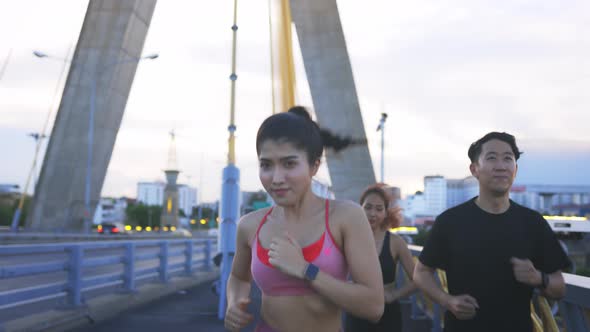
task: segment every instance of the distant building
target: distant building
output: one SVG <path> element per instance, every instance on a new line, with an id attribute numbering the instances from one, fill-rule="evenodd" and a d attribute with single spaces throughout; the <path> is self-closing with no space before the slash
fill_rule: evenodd
<path id="1" fill-rule="evenodd" d="M 402 203 L 404 210 L 404 215 L 419 225 L 422 219 L 427 223 L 445 210 L 463 203 L 479 195 L 479 182 L 475 177 L 471 176 L 461 179 L 446 179 L 442 176 L 424 176 L 424 194 L 420 193 L 407 196 Z M 590 186 L 586 185 L 536 185 L 515 183 L 510 190 L 510 198 L 517 203 L 537 211 L 542 214 L 549 215 L 572 215 L 583 216 L 590 215 Z"/>
<path id="2" fill-rule="evenodd" d="M 258 190 L 260 191 L 253 192 L 243 191 L 241 194 L 240 211 L 242 215 L 243 215 L 263 207 L 269 206 L 274 204 L 272 197 L 264 190 Z M 321 198 L 334 199 L 335 197 L 330 185 L 322 181 L 312 178 L 311 188 L 312 192 Z"/>
<path id="3" fill-rule="evenodd" d="M 257 191 L 242 191 L 241 193 L 240 212 L 242 216 L 253 211 L 269 206 L 273 204 L 273 200 L 267 192 L 263 190 Z"/>
<path id="4" fill-rule="evenodd" d="M 398 187 L 391 186 L 387 186 L 383 188 L 391 198 L 392 200 L 390 203 L 398 204 L 401 198 L 401 189 Z"/>
<path id="5" fill-rule="evenodd" d="M 313 193 L 320 197 L 328 199 L 334 199 L 335 197 L 330 185 L 320 180 L 313 178 L 312 181 L 311 188 Z"/>
<path id="6" fill-rule="evenodd" d="M 522 184 L 514 184 L 511 189 L 510 194 L 510 198 L 517 203 L 535 210 L 543 214 L 547 214 L 556 215 L 561 214 L 563 210 L 572 211 L 578 209 L 581 214 L 585 213 L 584 206 L 590 205 L 590 186 L 586 185 L 544 185 Z"/>
<path id="7" fill-rule="evenodd" d="M 137 185 L 137 201 L 145 205 L 163 206 L 164 200 L 164 190 L 167 184 L 163 182 L 139 182 Z M 191 216 L 193 208 L 196 206 L 197 198 L 197 189 L 183 184 L 178 184 L 179 205 L 179 209 L 183 211 L 186 216 Z"/>
<path id="8" fill-rule="evenodd" d="M 479 195 L 479 182 L 474 176 L 470 176 L 463 179 L 447 179 L 446 183 L 447 193 L 447 198 L 446 209 L 459 205 Z"/>
<path id="9" fill-rule="evenodd" d="M 426 204 L 426 214 L 437 215 L 441 213 L 446 209 L 447 205 L 447 181 L 443 176 L 437 175 L 435 176 L 424 176 L 424 192 Z"/>
<path id="10" fill-rule="evenodd" d="M 126 198 L 101 198 L 95 212 L 93 220 L 93 224 L 114 223 L 124 223 L 126 218 L 126 210 L 128 203 Z"/>
<path id="11" fill-rule="evenodd" d="M 402 207 L 404 216 L 408 219 L 412 221 L 411 224 L 416 224 L 417 219 L 427 215 L 426 210 L 426 202 L 425 195 L 421 192 L 416 192 L 415 194 L 407 196 L 404 200 L 401 200 L 399 205 Z"/>
<path id="12" fill-rule="evenodd" d="M 0 184 L 0 194 L 9 194 L 18 193 L 20 188 L 19 185 L 15 184 Z"/>
<path id="13" fill-rule="evenodd" d="M 193 209 L 197 204 L 197 189 L 190 187 L 186 185 L 178 185 L 179 199 L 179 208 L 184 212 L 185 216 L 190 217 L 192 214 Z"/>
<path id="14" fill-rule="evenodd" d="M 441 213 L 447 209 L 458 205 L 478 195 L 479 187 L 477 180 L 471 176 L 461 179 L 446 179 L 442 176 L 437 175 L 433 176 L 424 176 L 424 192 L 417 192 L 416 194 L 407 196 L 402 203 L 404 210 L 404 215 L 414 221 L 417 225 L 430 223 Z"/>
<path id="15" fill-rule="evenodd" d="M 214 201 L 216 202 L 208 202 L 201 203 L 201 205 L 202 207 L 211 209 L 215 211 L 217 211 L 219 208 L 220 202 L 218 201 Z"/>
<path id="16" fill-rule="evenodd" d="M 556 205 L 552 207 L 553 212 L 554 215 L 567 216 L 580 216 L 590 218 L 590 204 L 565 204 L 563 205 Z"/>
<path id="17" fill-rule="evenodd" d="M 166 185 L 164 182 L 139 182 L 137 185 L 137 201 L 145 205 L 162 206 L 164 198 L 164 189 Z"/>

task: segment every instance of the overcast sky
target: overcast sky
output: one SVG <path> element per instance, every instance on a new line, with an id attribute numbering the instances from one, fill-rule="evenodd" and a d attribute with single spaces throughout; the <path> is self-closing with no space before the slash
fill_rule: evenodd
<path id="1" fill-rule="evenodd" d="M 492 130 L 507 131 L 516 135 L 523 154 L 517 182 L 541 184 L 590 184 L 590 14 L 590 2 L 583 0 L 519 0 L 503 1 L 464 0 L 364 1 L 342 0 L 338 2 L 376 175 L 380 161 L 380 134 L 375 131 L 382 111 L 390 114 L 386 125 L 385 180 L 390 184 L 400 186 L 404 195 L 423 189 L 423 176 L 439 174 L 452 179 L 469 175 L 466 151 L 470 143 Z M 142 62 L 138 68 L 103 189 L 103 196 L 135 196 L 137 181 L 162 180 L 167 157 L 170 130 L 176 129 L 179 166 L 183 172 L 179 181 L 199 187 L 206 202 L 218 199 L 221 187 L 221 171 L 226 162 L 229 113 L 232 1 L 168 0 L 158 2 L 144 48 L 144 53 L 160 53 L 160 59 Z M 54 91 L 59 82 L 61 62 L 32 57 L 32 51 L 37 49 L 58 57 L 66 57 L 77 40 L 88 2 L 69 0 L 0 0 L 0 70 L 6 65 L 0 80 L 0 183 L 24 184 L 34 151 L 34 142 L 26 133 L 40 131 L 50 109 Z M 267 1 L 239 1 L 238 15 L 237 150 L 237 165 L 241 170 L 241 187 L 245 190 L 259 190 L 255 147 L 255 135 L 259 125 L 271 112 L 268 15 Z M 309 106 L 310 100 L 299 52 L 296 48 L 296 58 L 299 102 Z M 324 168 L 319 179 L 330 180 Z"/>

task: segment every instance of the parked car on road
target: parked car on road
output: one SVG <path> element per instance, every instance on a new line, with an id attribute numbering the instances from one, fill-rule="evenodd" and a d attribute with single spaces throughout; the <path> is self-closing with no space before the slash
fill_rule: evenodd
<path id="1" fill-rule="evenodd" d="M 126 234 L 130 233 L 129 231 L 125 230 L 125 226 L 121 223 L 105 223 L 98 225 L 97 230 L 98 234 Z"/>

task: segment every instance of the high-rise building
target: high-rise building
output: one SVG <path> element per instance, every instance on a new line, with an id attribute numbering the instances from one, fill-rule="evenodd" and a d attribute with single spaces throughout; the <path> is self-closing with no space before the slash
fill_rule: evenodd
<path id="1" fill-rule="evenodd" d="M 456 206 L 465 202 L 479 194 L 479 184 L 477 178 L 470 176 L 462 179 L 447 179 L 447 198 L 446 209 Z"/>
<path id="2" fill-rule="evenodd" d="M 446 180 L 443 176 L 438 175 L 434 176 L 424 176 L 424 191 L 426 206 L 426 211 L 428 214 L 437 215 L 444 211 L 447 205 L 447 187 Z"/>
<path id="3" fill-rule="evenodd" d="M 164 198 L 164 190 L 166 183 L 159 181 L 157 182 L 139 182 L 137 185 L 137 201 L 145 205 L 162 206 Z"/>
<path id="4" fill-rule="evenodd" d="M 164 198 L 164 190 L 167 183 L 161 182 L 139 182 L 137 185 L 137 201 L 145 205 L 163 206 Z M 178 184 L 178 199 L 179 209 L 183 211 L 186 216 L 190 216 L 194 207 L 196 206 L 198 196 L 197 193 L 197 189 L 183 184 Z"/>
<path id="5" fill-rule="evenodd" d="M 404 210 L 404 215 L 419 224 L 422 217 L 434 218 L 445 210 L 463 203 L 479 195 L 479 182 L 473 175 L 462 179 L 446 179 L 442 176 L 424 176 L 424 194 L 418 193 L 414 195 L 407 196 L 402 203 Z M 547 215 L 576 215 L 583 216 L 590 213 L 590 185 L 540 185 L 515 183 L 510 190 L 510 197 L 514 202 Z"/>
<path id="6" fill-rule="evenodd" d="M 426 203 L 425 196 L 422 192 L 418 192 L 414 194 L 407 196 L 404 200 L 400 202 L 400 206 L 402 207 L 404 216 L 405 216 L 413 221 L 417 216 L 426 215 Z"/>
<path id="7" fill-rule="evenodd" d="M 518 183 L 513 185 L 510 191 L 510 198 L 517 203 L 525 206 L 544 214 L 562 214 L 563 207 L 567 207 L 567 211 L 573 211 L 575 206 L 580 207 L 580 214 L 583 206 L 590 204 L 590 186 L 586 185 L 549 185 L 519 184 Z"/>
<path id="8" fill-rule="evenodd" d="M 197 204 L 197 192 L 196 188 L 193 188 L 183 184 L 178 184 L 179 202 L 179 207 L 183 212 L 185 216 L 189 217 L 192 215 L 193 209 Z"/>

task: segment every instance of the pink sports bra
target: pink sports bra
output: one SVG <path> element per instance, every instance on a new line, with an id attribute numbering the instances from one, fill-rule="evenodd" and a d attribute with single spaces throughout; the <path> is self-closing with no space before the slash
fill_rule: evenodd
<path id="1" fill-rule="evenodd" d="M 306 281 L 286 275 L 275 268 L 269 263 L 268 250 L 262 246 L 258 236 L 261 228 L 266 221 L 268 216 L 272 212 L 272 207 L 263 218 L 256 232 L 252 246 L 251 272 L 256 283 L 263 293 L 263 294 L 273 296 L 279 295 L 294 296 L 305 295 L 316 292 Z M 348 268 L 343 254 L 336 245 L 329 227 L 329 201 L 326 199 L 325 212 L 325 231 L 318 241 L 306 247 L 302 248 L 303 255 L 305 260 L 317 266 L 322 272 L 327 273 L 340 280 L 346 280 L 348 273 Z"/>

